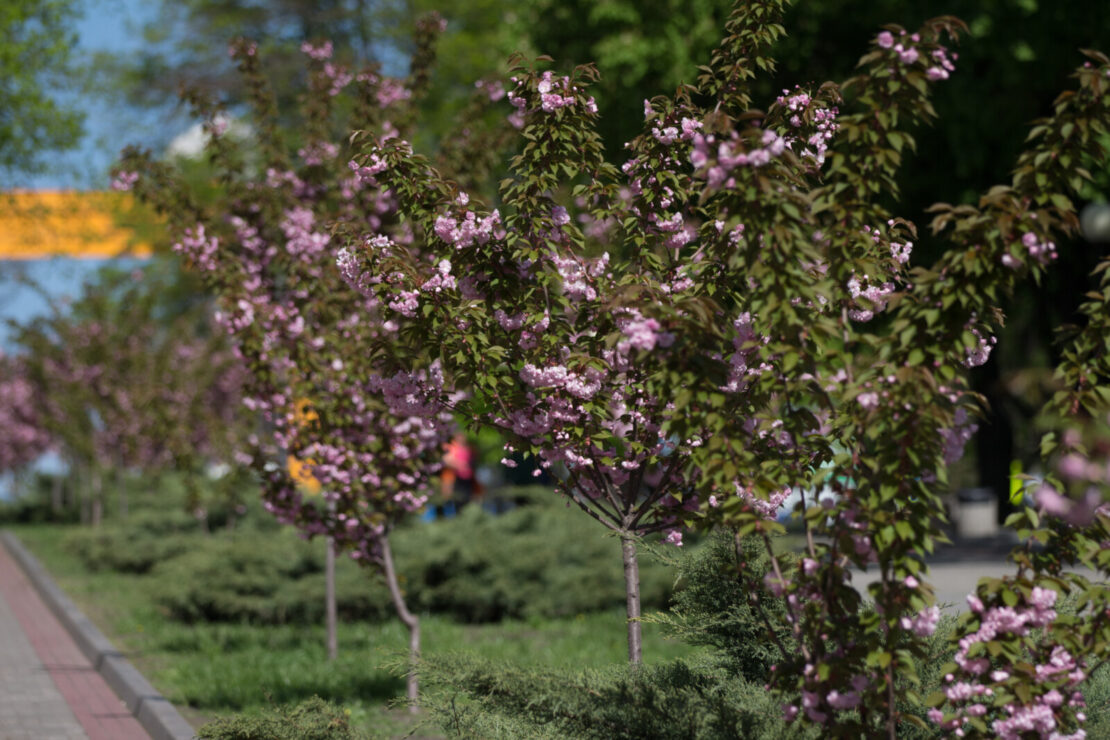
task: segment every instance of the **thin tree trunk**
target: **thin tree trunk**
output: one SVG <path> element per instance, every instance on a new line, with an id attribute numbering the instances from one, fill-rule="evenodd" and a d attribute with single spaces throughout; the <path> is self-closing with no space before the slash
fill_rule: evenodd
<path id="1" fill-rule="evenodd" d="M 889 665 L 887 669 L 887 673 L 886 677 L 887 681 L 888 697 L 888 736 L 889 740 L 897 740 L 897 713 L 895 707 L 895 696 L 894 683 L 893 666 Z"/>
<path id="2" fill-rule="evenodd" d="M 635 541 L 631 534 L 623 531 L 621 538 L 626 589 L 628 648 L 629 662 L 634 665 L 639 665 L 642 661 L 642 628 L 640 620 L 641 612 L 640 585 L 639 573 Z"/>
<path id="3" fill-rule="evenodd" d="M 53 476 L 51 483 L 51 506 L 52 512 L 55 517 L 59 516 L 62 512 L 64 507 L 63 502 L 63 491 L 62 484 L 63 478 L 59 473 Z"/>
<path id="4" fill-rule="evenodd" d="M 80 520 L 82 525 L 89 525 L 91 521 L 90 494 L 89 489 L 87 471 L 77 470 L 71 483 L 75 489 L 75 494 L 80 513 Z"/>
<path id="5" fill-rule="evenodd" d="M 128 517 L 129 509 L 128 495 L 124 483 L 124 477 L 120 471 L 122 469 L 119 467 L 113 476 L 113 481 L 118 490 L 118 505 L 120 518 L 125 519 Z"/>
<path id="6" fill-rule="evenodd" d="M 407 695 L 410 705 L 410 712 L 417 713 L 418 688 L 417 667 L 420 656 L 420 628 L 419 619 L 409 611 L 400 590 L 388 536 L 383 535 L 381 540 L 383 572 L 390 592 L 395 609 L 399 617 L 409 630 L 410 638 L 410 665 L 407 681 Z"/>
<path id="7" fill-rule="evenodd" d="M 332 661 L 336 660 L 338 652 L 337 631 L 337 612 L 335 572 L 336 564 L 336 551 L 334 538 L 329 536 L 326 540 L 325 580 L 327 660 Z"/>
<path id="8" fill-rule="evenodd" d="M 103 514 L 102 483 L 99 471 L 93 469 L 90 475 L 91 511 L 91 523 L 93 527 L 98 527 L 101 523 Z"/>

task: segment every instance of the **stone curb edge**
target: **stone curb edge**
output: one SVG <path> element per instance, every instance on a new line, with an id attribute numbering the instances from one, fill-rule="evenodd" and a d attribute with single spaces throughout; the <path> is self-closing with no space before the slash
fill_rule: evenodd
<path id="1" fill-rule="evenodd" d="M 0 540 L 20 566 L 39 594 L 98 672 L 121 699 L 153 740 L 193 740 L 196 735 L 192 727 L 178 712 L 147 680 L 61 590 L 43 567 L 26 549 L 14 534 L 4 530 L 0 535 Z"/>

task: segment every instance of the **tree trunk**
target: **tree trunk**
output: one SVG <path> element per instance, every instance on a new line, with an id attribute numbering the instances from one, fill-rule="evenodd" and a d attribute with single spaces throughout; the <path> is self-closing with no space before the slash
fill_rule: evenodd
<path id="1" fill-rule="evenodd" d="M 66 510 L 79 512 L 80 501 L 76 488 L 75 477 L 77 474 L 74 470 L 72 463 L 68 463 L 66 472 L 62 477 L 61 488 L 63 507 Z"/>
<path id="2" fill-rule="evenodd" d="M 336 660 L 338 652 L 337 633 L 337 611 L 335 573 L 336 563 L 336 551 L 334 537 L 327 537 L 326 544 L 325 579 L 327 659 L 331 661 Z"/>
<path id="3" fill-rule="evenodd" d="M 64 508 L 63 495 L 63 478 L 60 474 L 56 474 L 52 477 L 51 486 L 51 506 L 52 514 L 56 517 L 60 516 Z"/>
<path id="4" fill-rule="evenodd" d="M 76 498 L 80 514 L 80 521 L 82 525 L 89 525 L 91 520 L 91 511 L 89 503 L 89 492 L 87 489 L 86 482 L 79 473 L 76 478 L 72 483 L 74 485 Z"/>
<path id="5" fill-rule="evenodd" d="M 102 484 L 101 477 L 99 471 L 94 469 L 90 475 L 91 513 L 91 525 L 96 528 L 101 524 L 103 513 Z"/>
<path id="6" fill-rule="evenodd" d="M 642 628 L 640 620 L 641 613 L 640 582 L 635 540 L 631 534 L 625 532 L 621 535 L 626 591 L 628 647 L 629 662 L 633 665 L 639 665 L 642 661 Z"/>
<path id="7" fill-rule="evenodd" d="M 129 511 L 129 505 L 127 491 L 124 482 L 124 475 L 119 471 L 123 468 L 118 468 L 113 477 L 113 484 L 118 488 L 118 512 L 121 519 L 127 519 Z"/>
<path id="8" fill-rule="evenodd" d="M 408 610 L 400 589 L 392 557 L 391 549 L 387 534 L 381 537 L 382 563 L 384 574 L 392 599 L 396 611 L 399 617 L 409 630 L 410 638 L 410 665 L 407 681 L 407 695 L 410 705 L 410 712 L 417 713 L 418 687 L 417 668 L 420 656 L 420 628 L 419 619 Z"/>

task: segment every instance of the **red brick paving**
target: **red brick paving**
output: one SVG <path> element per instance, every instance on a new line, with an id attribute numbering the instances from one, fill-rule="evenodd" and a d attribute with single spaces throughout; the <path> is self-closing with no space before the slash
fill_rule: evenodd
<path id="1" fill-rule="evenodd" d="M 90 740 L 149 740 L 149 736 L 90 663 L 48 608 L 4 547 L 0 544 L 0 593 L 22 628 L 23 634 L 41 661 L 41 667 L 51 678 Z"/>

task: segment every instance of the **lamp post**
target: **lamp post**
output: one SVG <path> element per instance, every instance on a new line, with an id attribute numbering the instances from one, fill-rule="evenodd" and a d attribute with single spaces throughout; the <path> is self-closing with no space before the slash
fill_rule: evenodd
<path id="1" fill-rule="evenodd" d="M 1102 202 L 1093 202 L 1087 204 L 1082 210 L 1080 216 L 1081 231 L 1085 239 L 1093 243 L 1110 243 L 1110 203 Z"/>

